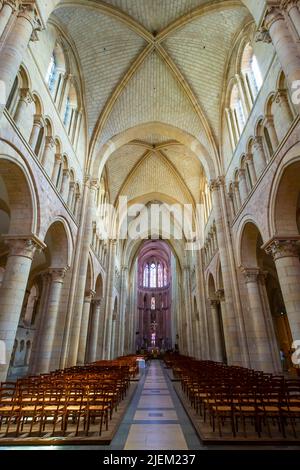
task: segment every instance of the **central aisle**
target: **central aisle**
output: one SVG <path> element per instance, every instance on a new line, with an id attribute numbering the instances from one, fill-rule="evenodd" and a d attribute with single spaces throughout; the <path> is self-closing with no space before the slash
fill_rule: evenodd
<path id="1" fill-rule="evenodd" d="M 157 360 L 152 360 L 150 366 L 145 369 L 144 376 L 140 381 L 134 398 L 117 433 L 110 446 L 111 449 L 139 450 L 139 449 L 152 450 L 177 450 L 198 449 L 202 446 L 173 388 L 172 383 L 168 378 L 162 362 Z"/>

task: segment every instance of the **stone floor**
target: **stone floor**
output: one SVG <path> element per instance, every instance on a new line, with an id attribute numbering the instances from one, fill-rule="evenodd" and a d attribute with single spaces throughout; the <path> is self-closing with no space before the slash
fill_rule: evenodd
<path id="1" fill-rule="evenodd" d="M 61 449 L 78 450 L 82 449 L 117 450 L 188 450 L 257 449 L 262 449 L 262 446 L 232 445 L 203 445 L 199 439 L 173 387 L 163 363 L 154 359 L 143 372 L 134 396 L 128 408 L 117 433 L 109 446 L 52 446 L 52 450 Z M 295 450 L 300 448 L 295 446 L 265 446 L 267 450 L 273 449 Z M 32 447 L 17 446 L 13 448 L 17 450 L 25 449 L 32 450 Z M 11 449 L 13 447 L 0 447 L 0 450 Z M 40 445 L 37 449 L 43 449 Z"/>

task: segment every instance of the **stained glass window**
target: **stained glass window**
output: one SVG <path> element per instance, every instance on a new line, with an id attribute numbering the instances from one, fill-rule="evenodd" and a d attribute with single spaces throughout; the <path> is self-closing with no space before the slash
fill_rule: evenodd
<path id="1" fill-rule="evenodd" d="M 57 66 L 55 57 L 54 52 L 51 57 L 47 72 L 46 77 L 46 81 L 48 85 L 48 87 L 51 93 L 53 91 L 57 76 Z"/>
<path id="2" fill-rule="evenodd" d="M 158 263 L 157 267 L 158 281 L 158 287 L 163 287 L 163 268 L 161 264 L 162 263 Z"/>
<path id="3" fill-rule="evenodd" d="M 156 280 L 156 274 L 157 270 L 156 265 L 153 261 L 150 266 L 150 287 L 155 288 L 157 287 Z"/>
<path id="4" fill-rule="evenodd" d="M 149 263 L 145 264 L 144 268 L 143 277 L 143 286 L 145 287 L 149 287 L 149 266 L 148 264 Z"/>

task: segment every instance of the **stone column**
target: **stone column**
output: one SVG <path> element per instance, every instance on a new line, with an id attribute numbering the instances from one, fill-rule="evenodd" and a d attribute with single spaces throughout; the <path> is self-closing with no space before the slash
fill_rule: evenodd
<path id="1" fill-rule="evenodd" d="M 5 270 L 0 291 L 0 339 L 5 342 L 6 350 L 6 364 L 0 366 L 0 382 L 5 381 L 17 330 L 23 302 L 26 288 L 31 267 L 32 260 L 36 249 L 41 249 L 46 246 L 37 238 L 33 236 L 6 236 L 5 241 L 9 247 L 9 251 Z"/>
<path id="2" fill-rule="evenodd" d="M 51 175 L 51 172 L 52 166 L 54 162 L 54 156 L 55 142 L 53 138 L 54 137 L 48 136 L 45 139 L 45 146 L 41 160 L 41 164 L 45 169 L 46 173 Z"/>
<path id="3" fill-rule="evenodd" d="M 296 340 L 300 340 L 300 272 L 299 251 L 300 237 L 296 237 L 294 238 L 274 238 L 264 246 L 267 253 L 272 255 L 275 263 L 281 289 L 293 339 Z"/>
<path id="4" fill-rule="evenodd" d="M 227 319 L 226 306 L 224 289 L 221 288 L 216 291 L 216 296 L 219 302 L 221 311 L 221 318 L 219 318 L 220 332 L 221 336 L 222 354 L 222 361 L 228 362 L 227 361 L 227 355 L 226 346 L 223 340 L 224 340 L 224 331 L 225 327 L 224 326 L 226 323 Z"/>
<path id="5" fill-rule="evenodd" d="M 257 176 L 258 178 L 260 175 L 264 170 L 266 166 L 266 158 L 264 149 L 263 145 L 263 141 L 261 136 L 255 136 L 253 143 L 254 151 L 254 164 Z"/>
<path id="6" fill-rule="evenodd" d="M 210 299 L 210 306 L 212 319 L 212 323 L 214 342 L 214 360 L 220 362 L 222 362 L 222 347 L 220 329 L 220 325 L 218 311 L 218 304 L 217 300 Z"/>
<path id="7" fill-rule="evenodd" d="M 14 120 L 17 126 L 19 127 L 21 123 L 24 123 L 23 118 L 24 120 L 24 115 L 26 112 L 29 103 L 33 102 L 33 97 L 29 89 L 28 88 L 24 88 L 20 90 L 20 96 L 19 100 L 14 117 Z"/>
<path id="8" fill-rule="evenodd" d="M 269 115 L 267 115 L 264 120 L 263 123 L 263 125 L 267 128 L 271 143 L 273 150 L 274 153 L 277 148 L 279 143 L 279 142 L 277 134 L 275 129 L 274 120 L 273 116 Z"/>
<path id="9" fill-rule="evenodd" d="M 16 0 L 4 0 L 2 3 L 2 7 L 0 13 L 0 39 L 13 13 L 17 10 L 18 6 L 18 1 Z"/>
<path id="10" fill-rule="evenodd" d="M 33 126 L 30 137 L 29 142 L 29 143 L 34 151 L 35 149 L 41 128 L 45 126 L 44 125 L 43 119 L 41 115 L 35 115 L 34 118 Z"/>
<path id="11" fill-rule="evenodd" d="M 59 110 L 60 108 L 62 120 L 64 119 L 64 116 L 67 99 L 69 92 L 71 81 L 72 75 L 70 74 L 65 73 L 63 78 L 62 81 L 62 86 L 60 98 L 60 102 L 58 106 Z"/>
<path id="12" fill-rule="evenodd" d="M 232 190 L 230 190 L 228 194 L 229 201 L 231 214 L 231 219 L 233 220 L 235 216 L 235 210 L 234 195 Z"/>
<path id="13" fill-rule="evenodd" d="M 1 65 L 0 72 L 0 82 L 4 83 L 7 99 L 12 88 L 14 81 L 24 57 L 30 39 L 37 40 L 36 31 L 41 29 L 41 21 L 33 4 L 23 5 L 22 4 L 19 8 L 16 19 L 7 36 L 0 52 L 0 61 Z M 0 117 L 1 117 L 5 104 L 3 102 L 0 106 Z"/>
<path id="14" fill-rule="evenodd" d="M 234 189 L 234 195 L 236 202 L 237 211 L 239 210 L 242 204 L 240 192 L 239 184 L 237 181 L 233 183 Z"/>
<path id="15" fill-rule="evenodd" d="M 247 120 L 247 117 L 249 114 L 252 108 L 252 103 L 250 103 L 248 102 L 248 98 L 243 80 L 243 78 L 238 74 L 235 75 L 235 76 L 242 104 L 244 112 L 245 117 Z"/>
<path id="16" fill-rule="evenodd" d="M 43 319 L 43 323 L 40 335 L 41 335 L 39 352 L 38 355 L 38 362 L 36 368 L 36 373 L 45 373 L 50 371 L 51 367 L 51 360 L 55 346 L 55 341 L 57 329 L 57 323 L 60 305 L 61 293 L 65 275 L 67 268 L 50 268 L 49 272 L 51 276 L 51 283 L 50 287 L 46 313 Z"/>
<path id="17" fill-rule="evenodd" d="M 81 365 L 85 364 L 87 346 L 88 334 L 89 321 L 90 317 L 91 303 L 95 293 L 92 289 L 85 295 L 82 311 L 82 314 L 80 332 L 78 351 L 77 360 L 77 365 Z"/>
<path id="18" fill-rule="evenodd" d="M 246 179 L 245 169 L 239 169 L 238 173 L 240 186 L 240 191 L 242 204 L 244 203 L 247 198 L 249 190 L 248 187 Z"/>
<path id="19" fill-rule="evenodd" d="M 244 275 L 247 289 L 249 302 L 248 307 L 247 335 L 252 368 L 258 370 L 262 370 L 266 372 L 274 372 L 273 358 L 270 347 L 268 334 L 264 316 L 264 310 L 260 291 L 259 282 L 260 270 L 257 268 L 241 268 Z"/>
<path id="20" fill-rule="evenodd" d="M 193 338 L 192 331 L 192 314 L 191 310 L 192 302 L 191 294 L 190 275 L 190 266 L 185 264 L 184 269 L 184 302 L 184 306 L 186 314 L 186 330 L 183 332 L 186 336 L 186 342 L 188 354 L 193 357 L 194 351 L 194 347 L 192 339 Z"/>
<path id="21" fill-rule="evenodd" d="M 283 0 L 281 3 L 281 7 L 285 9 L 286 9 L 287 13 L 291 20 L 297 32 L 299 37 L 300 37 L 300 15 L 299 6 L 298 8 L 299 3 L 298 0 Z"/>
<path id="22" fill-rule="evenodd" d="M 287 22 L 283 14 L 277 6 L 271 6 L 267 9 L 263 24 L 263 25 L 256 38 L 257 39 L 268 43 L 272 41 L 274 47 L 286 78 L 290 91 L 293 92 L 293 83 L 298 80 L 300 80 L 300 57 L 298 45 L 294 40 L 288 27 Z M 297 106 L 299 110 L 299 105 L 297 105 Z"/>
<path id="23" fill-rule="evenodd" d="M 221 202 L 222 203 L 220 191 L 224 181 L 220 179 L 218 180 L 213 180 L 210 185 L 216 224 L 217 236 L 218 245 L 223 277 L 226 303 L 226 317 L 223 318 L 224 324 L 224 333 L 226 346 L 226 350 L 229 364 L 237 364 L 246 363 L 243 360 L 243 351 L 241 348 L 239 338 L 239 334 L 243 334 L 243 331 L 239 332 L 238 315 L 235 308 L 233 286 L 234 281 L 231 272 L 231 263 L 227 235 L 225 228 L 226 221 L 223 219 Z"/>
<path id="24" fill-rule="evenodd" d="M 287 90 L 278 90 L 275 96 L 275 103 L 279 106 L 282 119 L 280 122 L 282 128 L 282 137 L 286 134 L 290 127 L 293 120 L 293 116 L 288 100 Z"/>
<path id="25" fill-rule="evenodd" d="M 73 213 L 76 220 L 78 217 L 80 205 L 80 202 L 81 196 L 79 192 L 76 192 L 75 197 L 75 201 L 73 211 Z"/>
<path id="26" fill-rule="evenodd" d="M 32 375 L 36 373 L 39 357 L 39 353 L 41 338 L 41 333 L 47 312 L 47 308 L 49 296 L 49 291 L 51 283 L 51 276 L 49 271 L 45 271 L 45 272 L 41 274 L 42 282 L 42 291 L 40 300 L 39 305 L 39 309 L 37 314 L 36 325 L 33 343 L 31 356 L 32 360 L 30 362 L 29 374 Z"/>
<path id="27" fill-rule="evenodd" d="M 69 190 L 68 195 L 67 202 L 68 208 L 69 206 L 71 210 L 71 208 L 72 202 L 74 197 L 75 187 L 75 182 L 71 181 L 69 185 Z"/>
<path id="28" fill-rule="evenodd" d="M 109 266 L 107 276 L 105 303 L 104 333 L 103 356 L 104 359 L 110 359 L 111 349 L 112 323 L 113 310 L 114 306 L 114 298 L 115 272 L 116 248 L 117 241 L 113 239 L 110 240 L 109 259 Z"/>
<path id="29" fill-rule="evenodd" d="M 101 308 L 101 299 L 97 299 L 93 301 L 92 316 L 92 318 L 90 324 L 89 350 L 88 357 L 88 362 L 93 362 L 101 358 L 97 358 L 97 347 L 99 335 L 99 324 Z"/>
<path id="30" fill-rule="evenodd" d="M 229 132 L 230 139 L 233 152 L 235 150 L 237 141 L 238 141 L 238 135 L 235 128 L 232 117 L 232 113 L 230 108 L 226 108 L 225 111 L 227 120 L 227 124 Z"/>
<path id="31" fill-rule="evenodd" d="M 69 177 L 70 173 L 68 169 L 64 169 L 63 172 L 62 183 L 61 187 L 60 192 L 64 200 L 67 199 L 68 195 L 69 185 Z"/>
<path id="32" fill-rule="evenodd" d="M 248 166 L 251 182 L 253 186 L 254 186 L 257 180 L 257 178 L 253 161 L 253 156 L 251 153 L 247 153 L 245 156 L 245 161 Z"/>
<path id="33" fill-rule="evenodd" d="M 82 243 L 80 260 L 76 294 L 73 311 L 70 341 L 68 363 L 70 365 L 74 365 L 77 360 L 80 334 L 80 330 L 82 315 L 82 311 L 84 300 L 85 288 L 89 254 L 91 241 L 92 239 L 93 221 L 95 217 L 95 198 L 98 182 L 95 180 L 85 182 L 89 187 L 89 199 L 87 204 L 87 208 L 85 220 L 83 222 L 85 228 Z"/>
<path id="34" fill-rule="evenodd" d="M 52 177 L 51 178 L 55 186 L 56 186 L 59 173 L 60 166 L 62 162 L 62 155 L 57 153 L 55 154 L 54 165 L 52 175 Z"/>
<path id="35" fill-rule="evenodd" d="M 118 355 L 122 355 L 124 352 L 124 346 L 125 324 L 125 313 L 127 297 L 127 285 L 128 267 L 126 266 L 122 266 L 121 275 L 121 285 L 120 308 L 120 315 L 119 332 L 118 336 L 119 340 L 118 349 Z"/>

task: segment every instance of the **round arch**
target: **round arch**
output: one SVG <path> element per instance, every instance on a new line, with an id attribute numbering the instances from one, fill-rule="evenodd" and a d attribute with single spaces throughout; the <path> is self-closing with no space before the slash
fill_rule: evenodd
<path id="1" fill-rule="evenodd" d="M 299 205 L 300 183 L 299 177 L 300 171 L 300 143 L 298 143 L 290 149 L 284 157 L 281 164 L 278 168 L 273 180 L 269 200 L 270 209 L 269 214 L 269 221 L 270 231 L 272 236 L 280 235 L 289 236 L 299 236 L 299 227 L 297 223 L 297 210 Z"/>
<path id="2" fill-rule="evenodd" d="M 62 230 L 64 231 L 67 241 L 67 266 L 71 266 L 74 248 L 74 243 L 72 233 L 69 224 L 65 218 L 61 216 L 57 216 L 46 229 L 44 233 L 45 233 L 46 235 L 50 228 L 53 224 L 58 223 L 63 227 Z"/>
<path id="3" fill-rule="evenodd" d="M 49 257 L 50 268 L 60 269 L 69 267 L 70 257 L 70 249 L 68 235 L 64 225 L 61 220 L 55 220 L 48 228 L 45 236 L 44 241 L 47 247 L 46 249 L 46 253 Z"/>
<path id="4" fill-rule="evenodd" d="M 36 234 L 38 230 L 39 222 L 39 216 L 38 209 L 39 205 L 36 190 L 30 172 L 19 155 L 12 156 L 4 153 L 0 150 L 1 155 L 0 166 L 0 172 L 6 191 L 9 203 L 10 217 L 9 235 Z M 5 142 L 4 147 L 8 146 Z"/>

